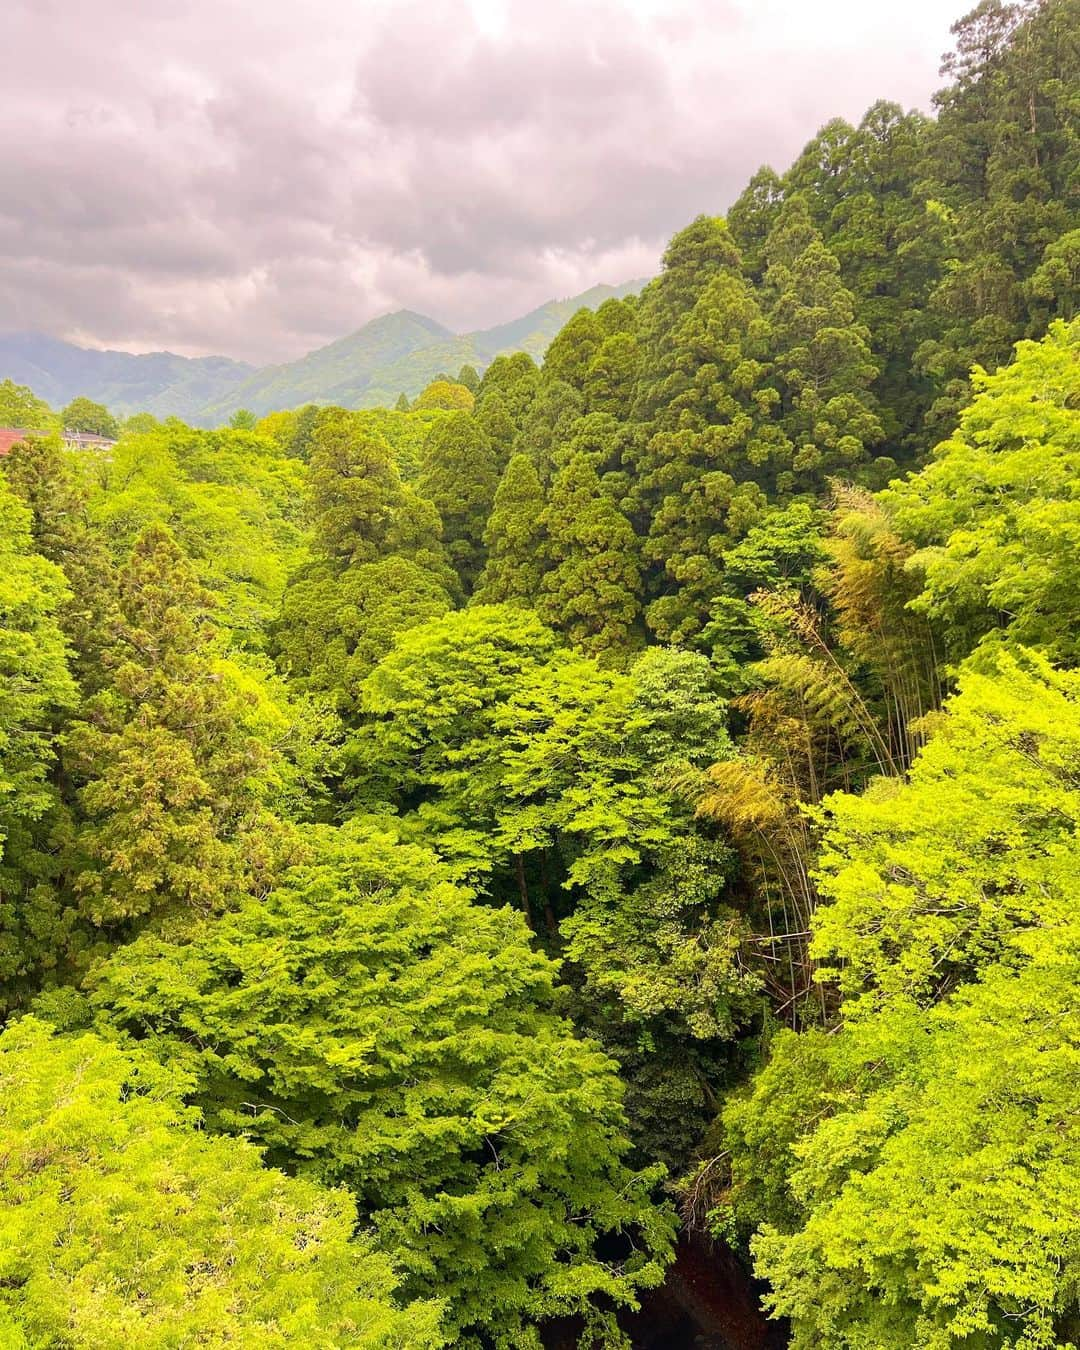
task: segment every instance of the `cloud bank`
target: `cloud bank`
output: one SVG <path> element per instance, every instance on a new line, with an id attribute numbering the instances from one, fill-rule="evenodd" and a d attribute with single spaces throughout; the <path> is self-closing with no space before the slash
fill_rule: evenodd
<path id="1" fill-rule="evenodd" d="M 56 0 L 8 0 L 5 93 L 0 115 L 6 190 L 0 196 L 0 329 L 41 331 L 91 345 L 225 354 L 255 361 L 287 360 L 396 307 L 419 309 L 459 331 L 500 321 L 554 296 L 653 272 L 668 236 L 699 212 L 723 212 L 761 162 L 784 167 L 819 126 L 834 115 L 856 119 L 877 97 L 927 109 L 951 22 L 968 8 L 964 0 L 911 0 L 901 9 L 837 0 L 501 0 L 186 0 L 99 0 L 80 9 Z"/>

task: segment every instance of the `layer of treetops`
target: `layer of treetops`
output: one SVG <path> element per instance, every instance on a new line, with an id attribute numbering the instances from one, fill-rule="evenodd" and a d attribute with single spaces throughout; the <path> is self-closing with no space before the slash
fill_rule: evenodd
<path id="1" fill-rule="evenodd" d="M 1063 1350 L 1080 1334 L 1080 0 L 983 1 L 956 29 L 934 118 L 875 104 L 858 126 L 830 122 L 783 175 L 762 168 L 723 219 L 700 217 L 670 241 L 661 273 L 641 294 L 571 318 L 539 366 L 522 354 L 441 382 L 413 407 L 361 412 L 314 406 L 208 431 L 81 406 L 56 419 L 27 389 L 0 385 L 0 423 L 41 428 L 3 458 L 0 484 L 0 1342 L 6 1347 L 538 1347 L 550 1318 L 572 1316 L 583 1346 L 627 1345 L 618 1318 L 662 1281 L 681 1225 L 724 1239 L 752 1266 L 797 1350 Z M 120 434 L 112 451 L 67 452 L 53 429 L 66 419 Z"/>

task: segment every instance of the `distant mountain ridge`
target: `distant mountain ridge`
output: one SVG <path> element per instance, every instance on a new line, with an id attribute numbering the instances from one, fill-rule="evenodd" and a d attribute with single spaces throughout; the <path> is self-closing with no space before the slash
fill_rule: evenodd
<path id="1" fill-rule="evenodd" d="M 406 310 L 378 317 L 354 332 L 291 362 L 260 368 L 224 357 L 187 358 L 163 351 L 144 355 L 84 348 L 40 334 L 0 334 L 0 376 L 28 386 L 57 409 L 81 394 L 105 405 L 121 416 L 144 410 L 160 417 L 175 415 L 196 425 L 218 425 L 242 407 L 260 415 L 309 403 L 334 403 L 356 408 L 391 406 L 402 392 L 413 398 L 439 373 L 455 373 L 466 363 L 483 370 L 497 355 L 525 351 L 540 361 L 553 337 L 578 308 L 598 308 L 605 300 L 635 293 L 646 283 L 641 278 L 618 286 L 598 285 L 570 299 L 552 301 L 522 316 L 486 330 L 458 335 L 429 317 Z"/>
<path id="2" fill-rule="evenodd" d="M 247 378 L 255 368 L 245 363 L 218 356 L 187 358 L 163 351 L 142 355 L 107 350 L 87 349 L 41 334 L 0 334 L 0 377 L 31 387 L 32 391 L 57 409 L 83 394 L 123 415 L 138 411 L 191 418 L 235 384 Z"/>

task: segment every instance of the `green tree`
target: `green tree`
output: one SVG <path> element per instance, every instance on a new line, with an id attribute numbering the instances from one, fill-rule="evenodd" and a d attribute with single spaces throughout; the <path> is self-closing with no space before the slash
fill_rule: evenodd
<path id="1" fill-rule="evenodd" d="M 537 1345 L 534 1323 L 547 1316 L 579 1312 L 598 1330 L 611 1327 L 610 1306 L 634 1302 L 636 1291 L 659 1282 L 671 1248 L 672 1217 L 649 1199 L 658 1172 L 634 1173 L 622 1160 L 627 1148 L 617 1074 L 596 1045 L 578 1039 L 557 1010 L 554 964 L 530 949 L 522 919 L 507 909 L 477 907 L 426 851 L 397 845 L 390 836 L 362 832 L 325 837 L 314 858 L 273 891 L 174 941 L 146 936 L 116 955 L 96 975 L 94 1001 L 114 1021 L 149 1032 L 150 1044 L 196 1076 L 196 1098 L 213 1129 L 242 1133 L 266 1144 L 270 1161 L 298 1166 L 308 1175 L 350 1187 L 382 1246 L 400 1266 L 407 1298 L 434 1291 L 448 1302 L 447 1327 L 455 1345 Z M 602 1238 L 615 1243 L 602 1258 L 595 1247 Z"/>
<path id="2" fill-rule="evenodd" d="M 510 355 L 498 355 L 484 372 L 476 398 L 476 411 L 480 415 L 489 399 L 497 395 L 506 413 L 515 427 L 520 426 L 521 419 L 536 391 L 540 378 L 540 372 L 535 362 L 525 351 Z"/>
<path id="3" fill-rule="evenodd" d="M 1080 412 L 1075 405 L 1077 353 L 1080 348 L 1080 321 L 1054 323 L 1044 341 L 1019 343 L 1014 363 L 993 374 L 975 372 L 976 397 L 962 415 L 955 435 L 937 448 L 933 464 L 883 495 L 884 503 L 900 533 L 920 548 L 908 566 L 922 581 L 922 594 L 912 603 L 944 637 L 948 655 L 962 659 L 977 643 L 986 649 L 1019 643 L 1039 646 L 1068 661 L 1076 660 L 1080 582 L 1075 542 L 1080 526 L 1074 486 L 1080 466 Z"/>
<path id="4" fill-rule="evenodd" d="M 574 644 L 593 655 L 617 657 L 634 645 L 640 608 L 641 581 L 637 560 L 637 542 L 631 524 L 603 489 L 593 465 L 580 453 L 556 474 L 542 519 L 546 535 L 545 556 L 551 566 L 542 579 L 536 606 L 542 618 L 565 633 Z"/>
<path id="5" fill-rule="evenodd" d="M 442 522 L 444 544 L 466 593 L 472 590 L 484 562 L 483 534 L 499 481 L 499 468 L 494 445 L 477 421 L 465 411 L 449 415 L 433 426 L 424 444 L 418 490 L 436 509 Z"/>
<path id="6" fill-rule="evenodd" d="M 276 609 L 288 574 L 308 556 L 302 528 L 303 469 L 269 437 L 245 431 L 191 429 L 174 420 L 147 434 L 125 436 L 106 458 L 85 456 L 75 462 L 86 488 L 86 519 L 92 533 L 109 552 L 115 568 L 122 566 L 140 533 L 151 526 L 162 526 L 173 533 L 205 586 L 219 603 L 219 622 L 229 629 L 237 643 L 257 650 L 264 645 L 264 626 Z"/>
<path id="7" fill-rule="evenodd" d="M 68 668 L 68 652 L 57 617 L 70 596 L 62 571 L 32 550 L 30 514 L 0 476 L 0 987 L 7 1002 L 40 955 L 56 937 L 46 826 L 58 803 L 52 780 L 62 721 L 76 703 L 77 691 Z"/>
<path id="8" fill-rule="evenodd" d="M 257 423 L 256 415 L 248 409 L 241 408 L 235 411 L 229 419 L 229 427 L 234 430 L 255 430 Z"/>
<path id="9" fill-rule="evenodd" d="M 583 398 L 571 385 L 559 380 L 545 380 L 540 386 L 522 419 L 520 428 L 513 441 L 514 454 L 526 454 L 534 465 L 543 483 L 548 485 L 554 473 L 556 460 L 561 450 L 573 436 L 574 429 L 584 410 Z"/>
<path id="10" fill-rule="evenodd" d="M 494 900 L 514 899 L 533 928 L 542 923 L 549 941 L 563 939 L 595 1027 L 624 1062 L 634 1061 L 634 1131 L 656 1152 L 684 1161 L 708 1112 L 708 1083 L 736 1027 L 750 1015 L 758 982 L 740 966 L 741 923 L 722 900 L 733 857 L 707 825 L 700 830 L 670 781 L 730 753 L 724 709 L 705 658 L 685 652 L 646 653 L 628 674 L 616 674 L 556 646 L 553 634 L 526 610 L 496 606 L 473 608 L 408 632 L 367 681 L 363 702 L 373 721 L 360 730 L 354 752 L 367 801 L 399 812 L 404 829 L 433 843 L 458 873 L 481 885 Z M 684 1112 L 678 1131 L 670 1130 L 663 1116 L 676 1095 Z"/>
<path id="11" fill-rule="evenodd" d="M 79 1350 L 122 1340 L 142 1350 L 186 1343 L 283 1347 L 300 1343 L 363 1347 L 434 1347 L 443 1344 L 436 1304 L 395 1305 L 395 1279 L 390 1262 L 363 1237 L 354 1238 L 355 1207 L 345 1195 L 262 1167 L 257 1149 L 242 1140 L 208 1137 L 199 1130 L 199 1113 L 182 1103 L 189 1081 L 136 1049 L 128 1050 L 88 1033 L 62 1038 L 34 1019 L 23 1019 L 0 1034 L 0 1147 L 6 1162 L 0 1181 L 0 1336 L 13 1348 L 65 1343 Z"/>
<path id="12" fill-rule="evenodd" d="M 30 526 L 33 549 L 61 569 L 70 590 L 57 611 L 57 618 L 70 647 L 69 663 L 84 695 L 95 693 L 107 677 L 102 662 L 115 604 L 115 570 L 109 549 L 91 525 L 89 510 L 90 485 L 80 479 L 57 437 L 34 437 L 13 447 L 2 463 L 3 476 L 31 512 Z"/>
<path id="13" fill-rule="evenodd" d="M 116 417 L 111 414 L 106 407 L 85 397 L 77 397 L 64 408 L 60 415 L 63 427 L 67 431 L 86 433 L 114 439 L 119 435 L 120 425 Z"/>
<path id="14" fill-rule="evenodd" d="M 393 555 L 370 562 L 353 564 L 341 574 L 324 564 L 316 564 L 294 577 L 283 597 L 280 615 L 271 628 L 278 666 L 296 689 L 330 694 L 338 711 L 348 719 L 357 713 L 362 682 L 392 647 L 399 633 L 448 612 L 453 602 L 440 578 L 405 556 Z"/>
<path id="15" fill-rule="evenodd" d="M 771 1306 L 793 1320 L 795 1346 L 1056 1345 L 1068 1342 L 1077 1323 L 1075 1171 L 1080 1143 L 1073 1062 L 1080 944 L 1073 897 L 1078 863 L 1076 773 L 1080 743 L 1080 689 L 1075 672 L 1055 673 L 1044 659 L 1000 657 L 993 675 L 968 673 L 906 783 L 886 782 L 861 797 L 836 795 L 827 799 L 814 949 L 843 995 L 839 1018 L 827 1032 L 782 1035 L 750 1093 L 723 1112 L 731 1174 L 724 1208 L 760 1231 L 754 1243 L 758 1272 L 772 1282 Z"/>
<path id="16" fill-rule="evenodd" d="M 457 383 L 447 378 L 438 378 L 429 384 L 425 388 L 416 398 L 411 406 L 414 410 L 436 409 L 467 412 L 472 408 L 475 398 L 473 391 L 463 384 Z"/>
<path id="17" fill-rule="evenodd" d="M 604 339 L 605 335 L 595 312 L 587 308 L 581 308 L 571 317 L 552 341 L 545 353 L 542 378 L 546 381 L 561 381 L 582 392 L 588 370 Z"/>
<path id="18" fill-rule="evenodd" d="M 479 388 L 480 376 L 475 366 L 466 363 L 462 365 L 457 377 L 457 383 L 465 387 L 475 396 Z"/>
<path id="19" fill-rule="evenodd" d="M 140 536 L 118 581 L 118 622 L 105 658 L 112 673 L 110 685 L 85 703 L 66 736 L 65 770 L 77 792 L 84 820 L 70 844 L 68 865 L 80 913 L 95 927 L 112 928 L 178 909 L 204 911 L 220 906 L 228 895 L 264 883 L 289 843 L 265 808 L 280 780 L 281 765 L 269 742 L 283 735 L 288 722 L 255 678 L 214 651 L 213 598 L 200 586 L 189 563 L 167 531 L 153 527 Z"/>
<path id="20" fill-rule="evenodd" d="M 473 604 L 492 604 L 513 603 L 528 607 L 535 604 L 545 568 L 543 511 L 545 494 L 532 459 L 527 454 L 515 454 L 500 480 L 483 535 L 487 558 L 472 599 Z"/>
<path id="21" fill-rule="evenodd" d="M 770 342 L 775 356 L 775 376 L 782 397 L 776 413 L 792 448 L 790 466 L 776 481 L 781 490 L 821 487 L 827 475 L 841 473 L 850 476 L 868 457 L 871 448 L 881 440 L 884 432 L 868 389 L 878 374 L 870 353 L 868 330 L 856 322 L 854 296 L 841 284 L 839 263 L 813 228 L 803 198 L 796 196 L 786 202 L 765 245 L 769 264 L 764 283 L 772 299 L 769 311 Z"/>
<path id="22" fill-rule="evenodd" d="M 59 420 L 45 401 L 37 397 L 29 387 L 15 384 L 9 377 L 0 382 L 0 425 L 46 432 L 57 430 Z"/>
<path id="23" fill-rule="evenodd" d="M 397 554 L 409 557 L 453 586 L 453 572 L 446 563 L 441 541 L 442 525 L 435 507 L 402 483 L 386 438 L 364 427 L 361 414 L 351 414 L 341 409 L 325 409 L 320 415 L 312 440 L 308 488 L 315 547 L 339 569 Z"/>

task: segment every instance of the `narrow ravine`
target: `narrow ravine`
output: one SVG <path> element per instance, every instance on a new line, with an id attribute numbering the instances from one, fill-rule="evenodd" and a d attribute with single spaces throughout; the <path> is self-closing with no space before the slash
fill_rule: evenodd
<path id="1" fill-rule="evenodd" d="M 620 1318 L 620 1323 L 630 1337 L 634 1350 L 783 1350 L 788 1340 L 784 1327 L 767 1319 L 761 1307 L 759 1287 L 730 1248 L 693 1234 L 680 1238 L 675 1259 L 662 1286 L 645 1297 L 640 1311 Z M 546 1350 L 575 1350 L 579 1327 L 569 1320 L 549 1326 L 544 1338 Z"/>

